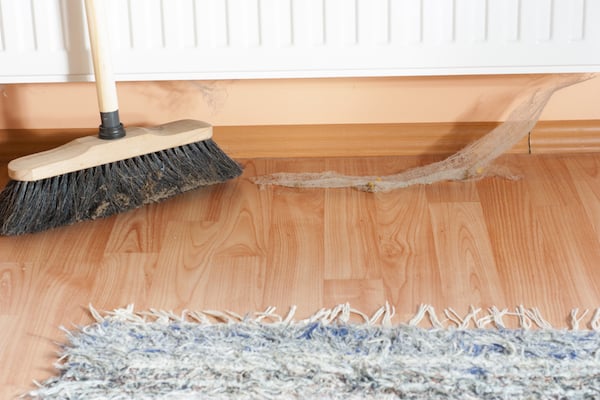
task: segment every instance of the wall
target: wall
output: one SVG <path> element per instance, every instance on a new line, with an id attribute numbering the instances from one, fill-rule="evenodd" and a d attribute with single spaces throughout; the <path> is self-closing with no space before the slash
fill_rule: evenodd
<path id="1" fill-rule="evenodd" d="M 321 124 L 432 122 L 501 121 L 509 110 L 511 102 L 523 87 L 535 75 L 499 75 L 495 76 L 465 76 L 374 78 L 291 79 L 219 81 L 186 81 L 120 82 L 118 86 L 122 119 L 127 125 L 152 125 L 183 118 L 193 118 L 205 120 L 217 126 L 235 125 Z M 0 129 L 90 128 L 98 124 L 95 89 L 92 83 L 46 83 L 42 84 L 17 84 L 0 86 Z M 541 120 L 573 120 L 600 119 L 600 76 L 557 93 L 544 111 Z"/>

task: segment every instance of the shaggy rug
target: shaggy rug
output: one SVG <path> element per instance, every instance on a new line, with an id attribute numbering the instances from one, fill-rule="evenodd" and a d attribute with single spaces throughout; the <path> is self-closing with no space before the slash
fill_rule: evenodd
<path id="1" fill-rule="evenodd" d="M 405 324 L 392 326 L 393 308 L 387 304 L 370 317 L 343 304 L 332 309 L 321 310 L 309 319 L 294 321 L 294 308 L 285 316 L 276 315 L 273 308 L 247 316 L 215 312 L 185 312 L 181 315 L 161 311 L 135 312 L 132 307 L 101 314 L 90 308 L 97 323 L 67 332 L 68 340 L 57 366 L 61 373 L 43 383 L 26 397 L 37 399 L 121 399 L 286 398 L 351 399 L 355 398 L 450 399 L 600 399 L 600 311 L 592 316 L 588 325 L 580 329 L 584 317 L 575 310 L 571 316 L 571 330 L 552 329 L 537 310 L 520 307 L 514 311 L 491 309 L 484 311 L 472 308 L 463 318 L 450 309 L 438 314 L 431 306 L 423 305 L 412 320 Z M 504 322 L 507 315 L 517 316 L 521 329 L 507 329 Z M 423 319 L 429 319 L 432 328 L 417 327 Z M 356 322 L 354 315 L 364 319 L 363 323 Z"/>

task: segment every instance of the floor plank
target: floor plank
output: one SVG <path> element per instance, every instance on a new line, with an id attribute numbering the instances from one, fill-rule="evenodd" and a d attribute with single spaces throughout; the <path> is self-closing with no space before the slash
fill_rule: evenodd
<path id="1" fill-rule="evenodd" d="M 581 157 L 573 158 L 564 158 L 563 161 L 568 168 L 581 202 L 587 215 L 589 221 L 593 226 L 598 240 L 600 241 L 600 159 L 589 155 L 582 155 Z"/>
<path id="2" fill-rule="evenodd" d="M 438 289 L 442 291 L 437 295 L 442 299 L 454 299 L 452 306 L 465 311 L 470 305 L 477 304 L 483 307 L 489 307 L 493 305 L 504 308 L 505 302 L 503 290 L 498 284 L 500 278 L 493 254 L 492 247 L 480 204 L 476 203 L 462 202 L 464 203 L 433 203 L 429 205 L 433 229 L 433 234 L 438 263 L 441 285 Z"/>
<path id="3" fill-rule="evenodd" d="M 424 187 L 420 186 L 415 186 L 393 193 L 376 193 L 378 202 L 377 209 L 378 232 L 381 257 L 379 261 L 381 265 L 383 283 L 386 290 L 386 298 L 396 307 L 399 318 L 409 318 L 415 311 L 415 299 L 419 299 L 419 303 L 427 303 L 436 306 L 443 306 L 443 300 L 438 295 L 439 289 L 442 284 L 437 256 L 435 249 L 433 230 Z M 430 282 L 424 286 L 422 282 Z"/>

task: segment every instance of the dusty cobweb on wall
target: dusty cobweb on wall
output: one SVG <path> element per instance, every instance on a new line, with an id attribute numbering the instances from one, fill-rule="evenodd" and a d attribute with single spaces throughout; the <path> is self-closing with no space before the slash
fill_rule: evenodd
<path id="1" fill-rule="evenodd" d="M 508 169 L 494 163 L 498 157 L 513 147 L 529 133 L 535 125 L 547 103 L 555 92 L 566 87 L 591 79 L 595 74 L 557 74 L 542 76 L 533 80 L 522 92 L 520 100 L 510 113 L 505 121 L 490 132 L 444 160 L 423 166 L 416 167 L 396 174 L 381 176 L 358 176 L 346 175 L 331 171 L 316 173 L 298 173 L 282 172 L 252 178 L 253 182 L 261 186 L 272 185 L 306 188 L 341 188 L 350 187 L 369 192 L 384 192 L 419 184 L 430 184 L 442 181 L 458 181 L 478 179 L 488 176 L 500 176 L 505 178 L 514 179 Z"/>

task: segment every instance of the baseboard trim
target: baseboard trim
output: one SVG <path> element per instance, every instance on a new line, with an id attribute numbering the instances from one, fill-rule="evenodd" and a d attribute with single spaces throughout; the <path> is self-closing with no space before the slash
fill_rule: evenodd
<path id="1" fill-rule="evenodd" d="M 600 151 L 600 120 L 573 120 L 569 121 L 540 121 L 532 131 L 530 139 L 531 152 L 536 154 L 591 152 L 596 152 Z"/>
<path id="2" fill-rule="evenodd" d="M 404 155 L 450 154 L 455 152 L 489 132 L 499 124 L 495 122 L 466 123 L 424 123 L 327 125 L 257 126 L 215 127 L 215 139 L 224 150 L 233 157 L 244 158 L 301 157 L 391 156 Z M 512 153 L 529 153 L 527 137 L 511 150 Z"/>
<path id="3" fill-rule="evenodd" d="M 214 128 L 214 139 L 232 158 L 273 158 L 383 156 L 452 154 L 495 128 L 499 122 L 460 122 L 454 123 L 351 124 L 328 125 L 219 126 Z M 600 152 L 600 120 L 574 120 L 570 121 L 540 121 L 528 136 L 521 141 L 509 152 L 518 154 L 537 153 Z M 80 136 L 95 134 L 96 129 L 72 129 L 59 131 L 60 130 L 0 130 L 0 162 L 24 155 L 52 148 Z"/>

